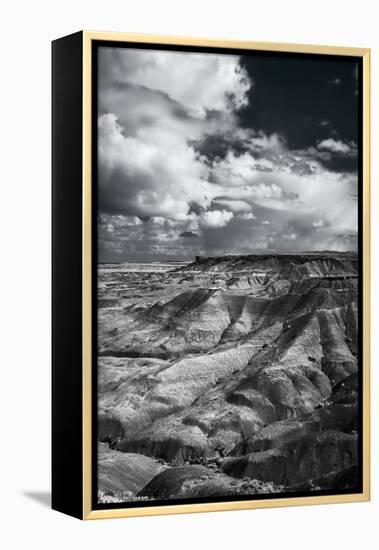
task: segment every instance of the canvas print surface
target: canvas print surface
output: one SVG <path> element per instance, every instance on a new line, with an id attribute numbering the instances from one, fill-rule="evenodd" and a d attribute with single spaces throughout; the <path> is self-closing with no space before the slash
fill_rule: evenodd
<path id="1" fill-rule="evenodd" d="M 97 453 L 96 492 L 99 505 L 221 500 L 360 490 L 360 422 L 359 189 L 359 67 L 355 59 L 285 54 L 198 52 L 104 45 L 97 50 L 97 359 Z"/>

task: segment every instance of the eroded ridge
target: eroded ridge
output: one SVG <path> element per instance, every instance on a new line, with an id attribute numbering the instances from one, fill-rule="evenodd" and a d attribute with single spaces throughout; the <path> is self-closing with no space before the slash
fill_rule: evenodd
<path id="1" fill-rule="evenodd" d="M 99 317 L 98 397 L 99 401 L 98 434 L 100 442 L 99 461 L 99 497 L 102 502 L 155 499 L 203 497 L 305 490 L 354 488 L 357 483 L 358 445 L 358 261 L 355 253 L 319 252 L 320 253 L 234 256 L 215 258 L 198 257 L 190 263 L 100 265 L 98 293 Z"/>

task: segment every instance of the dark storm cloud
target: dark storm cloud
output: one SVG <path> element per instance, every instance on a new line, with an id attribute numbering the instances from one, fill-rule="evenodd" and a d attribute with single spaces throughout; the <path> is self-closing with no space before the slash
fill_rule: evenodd
<path id="1" fill-rule="evenodd" d="M 209 255 L 262 251 L 335 249 L 344 250 L 356 247 L 357 217 L 357 72 L 353 61 L 339 60 L 256 54 L 246 57 L 105 48 L 100 50 L 99 79 L 99 236 L 99 257 L 101 261 L 189 259 L 196 254 Z"/>

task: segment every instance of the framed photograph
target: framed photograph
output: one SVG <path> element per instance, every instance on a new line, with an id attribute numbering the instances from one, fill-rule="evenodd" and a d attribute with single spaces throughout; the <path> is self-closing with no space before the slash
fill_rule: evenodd
<path id="1" fill-rule="evenodd" d="M 84 519 L 362 501 L 369 500 L 369 49 L 358 48 L 229 41 L 84 31 L 53 41 L 53 448 L 52 495 L 53 509 Z"/>

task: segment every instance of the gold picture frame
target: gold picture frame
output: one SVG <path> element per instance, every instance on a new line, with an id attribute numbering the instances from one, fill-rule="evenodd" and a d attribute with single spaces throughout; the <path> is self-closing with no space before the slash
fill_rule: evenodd
<path id="1" fill-rule="evenodd" d="M 81 434 L 82 454 L 80 458 L 80 470 L 82 474 L 82 498 L 76 514 L 57 499 L 55 506 L 53 489 L 53 507 L 86 520 L 127 517 L 205 512 L 340 503 L 363 502 L 370 500 L 370 368 L 369 364 L 370 328 L 370 49 L 359 48 L 228 40 L 90 31 L 83 31 L 79 37 L 82 47 L 82 121 L 82 188 L 81 247 L 82 251 L 81 292 L 81 329 L 82 347 L 80 351 L 81 371 Z M 92 501 L 92 417 L 94 413 L 92 389 L 92 325 L 94 316 L 92 300 L 92 170 L 92 46 L 94 42 L 104 41 L 168 45 L 173 46 L 187 46 L 228 49 L 309 54 L 352 56 L 361 58 L 363 65 L 362 122 L 363 126 L 362 143 L 362 228 L 363 308 L 362 315 L 364 330 L 362 334 L 363 361 L 361 366 L 363 381 L 362 387 L 363 461 L 363 488 L 362 493 L 280 498 L 274 497 L 261 500 L 248 500 L 187 504 L 170 504 L 159 506 L 142 506 L 134 508 L 123 508 L 93 509 Z M 57 481 L 55 492 L 59 492 L 60 485 Z M 59 453 L 57 449 L 55 453 L 56 462 Z"/>

